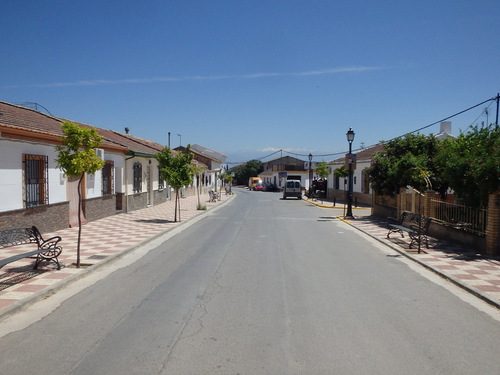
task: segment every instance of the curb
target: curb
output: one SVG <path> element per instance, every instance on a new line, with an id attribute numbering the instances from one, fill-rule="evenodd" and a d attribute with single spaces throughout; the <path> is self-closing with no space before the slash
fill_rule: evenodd
<path id="1" fill-rule="evenodd" d="M 500 303 L 486 295 L 480 291 L 471 286 L 464 284 L 460 280 L 453 277 L 429 265 L 415 257 L 411 254 L 379 238 L 374 236 L 341 217 L 337 217 L 337 218 L 368 236 L 376 240 L 386 246 L 390 248 L 398 253 L 420 265 L 446 280 L 450 282 L 480 299 L 494 307 L 500 309 Z"/>

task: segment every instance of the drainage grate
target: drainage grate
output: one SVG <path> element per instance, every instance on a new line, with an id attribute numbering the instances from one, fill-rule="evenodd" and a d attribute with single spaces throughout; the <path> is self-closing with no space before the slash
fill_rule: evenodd
<path id="1" fill-rule="evenodd" d="M 43 270 L 39 270 L 37 271 L 34 270 L 30 271 L 24 272 L 12 277 L 8 278 L 4 280 L 0 281 L 0 291 L 8 288 L 15 285 L 23 282 L 24 281 L 28 280 L 46 272 L 48 271 Z"/>

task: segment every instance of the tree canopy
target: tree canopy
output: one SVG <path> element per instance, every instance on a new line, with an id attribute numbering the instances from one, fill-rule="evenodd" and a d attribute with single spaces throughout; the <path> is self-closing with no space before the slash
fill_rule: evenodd
<path id="1" fill-rule="evenodd" d="M 324 161 L 320 162 L 319 162 L 316 167 L 316 172 L 321 179 L 325 179 L 328 177 L 329 173 L 329 169 L 326 162 Z"/>
<path id="2" fill-rule="evenodd" d="M 79 199 L 78 206 L 78 223 L 79 227 L 77 245 L 77 258 L 76 267 L 80 268 L 80 249 L 82 225 L 81 221 L 82 209 L 82 198 L 81 189 L 82 181 L 86 173 L 93 174 L 104 167 L 104 161 L 96 155 L 95 149 L 99 147 L 102 141 L 102 137 L 98 134 L 97 129 L 80 126 L 71 122 L 63 122 L 62 127 L 63 135 L 62 140 L 62 144 L 55 147 L 58 154 L 56 160 L 58 167 L 69 177 L 78 177 L 78 195 Z"/>
<path id="3" fill-rule="evenodd" d="M 161 152 L 156 154 L 159 165 L 160 173 L 160 178 L 166 181 L 170 186 L 174 188 L 176 193 L 175 202 L 174 221 L 177 221 L 177 213 L 179 210 L 179 222 L 180 220 L 180 210 L 179 191 L 182 187 L 190 185 L 192 182 L 193 169 L 192 168 L 192 161 L 194 156 L 190 151 L 190 145 L 187 145 L 185 152 L 177 151 L 175 155 L 169 147 L 165 147 Z"/>
<path id="4" fill-rule="evenodd" d="M 476 126 L 466 133 L 462 133 L 456 138 L 445 139 L 436 158 L 439 172 L 448 183 L 458 197 L 462 198 L 466 204 L 472 205 L 487 206 L 489 194 L 498 191 L 500 187 L 500 128 L 493 126 Z"/>
<path id="5" fill-rule="evenodd" d="M 439 150 L 440 140 L 436 138 L 432 135 L 426 136 L 419 134 L 408 134 L 403 137 L 399 137 L 386 143 L 385 150 L 375 154 L 374 159 L 374 164 L 370 167 L 368 171 L 372 184 L 373 189 L 379 194 L 385 194 L 393 196 L 398 192 L 400 187 L 411 186 L 420 190 L 433 189 L 443 194 L 446 192 L 448 186 L 440 177 L 435 164 L 434 160 Z"/>
<path id="6" fill-rule="evenodd" d="M 235 180 L 240 184 L 247 184 L 250 177 L 257 177 L 263 170 L 262 162 L 258 160 L 251 160 L 246 163 L 232 168 L 231 170 L 235 173 Z"/>

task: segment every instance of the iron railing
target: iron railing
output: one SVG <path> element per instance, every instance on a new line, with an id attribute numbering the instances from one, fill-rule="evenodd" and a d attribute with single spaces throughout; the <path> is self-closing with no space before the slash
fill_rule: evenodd
<path id="1" fill-rule="evenodd" d="M 445 225 L 477 235 L 482 236 L 486 236 L 487 218 L 487 209 L 483 208 L 474 208 L 459 204 L 446 202 L 438 200 L 431 199 L 431 215 L 433 219 Z"/>

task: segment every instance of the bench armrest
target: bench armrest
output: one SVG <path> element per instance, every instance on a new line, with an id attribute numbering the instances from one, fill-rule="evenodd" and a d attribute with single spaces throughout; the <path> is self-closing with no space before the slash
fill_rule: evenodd
<path id="1" fill-rule="evenodd" d="M 40 242 L 39 247 L 41 249 L 48 249 L 57 247 L 58 242 L 61 241 L 62 238 L 59 236 L 55 236 L 48 239 L 44 240 Z"/>
<path id="2" fill-rule="evenodd" d="M 387 224 L 401 225 L 403 223 L 400 220 L 392 217 L 387 217 Z"/>

